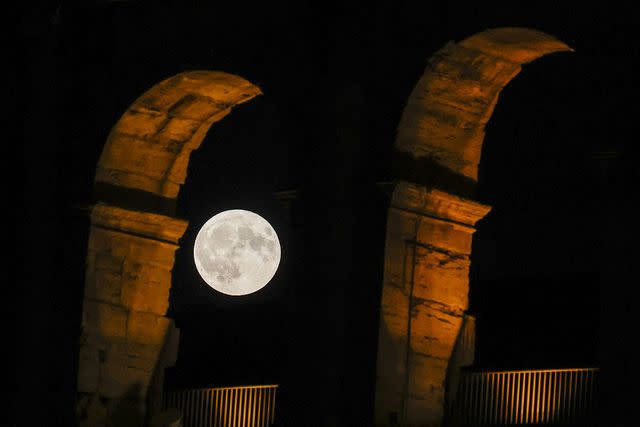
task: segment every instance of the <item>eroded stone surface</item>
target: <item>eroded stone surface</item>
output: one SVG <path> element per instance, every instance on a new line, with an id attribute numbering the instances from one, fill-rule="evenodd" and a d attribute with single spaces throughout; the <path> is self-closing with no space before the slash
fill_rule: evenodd
<path id="1" fill-rule="evenodd" d="M 399 125 L 396 146 L 400 150 L 408 152 L 417 157 L 429 157 L 448 169 L 475 181 L 484 137 L 484 128 L 491 116 L 501 91 L 519 72 L 522 65 L 550 53 L 571 50 L 567 45 L 544 33 L 524 28 L 500 28 L 481 32 L 459 43 L 451 42 L 431 57 L 425 73 L 412 91 Z"/>
<path id="2" fill-rule="evenodd" d="M 165 315 L 168 308 L 171 277 L 178 242 L 187 227 L 187 222 L 163 214 L 175 199 L 186 175 L 190 153 L 200 145 L 211 125 L 229 114 L 233 107 L 261 94 L 258 88 L 240 77 L 214 71 L 192 71 L 176 75 L 156 85 L 136 100 L 113 127 L 98 163 L 96 174 L 96 195 L 110 203 L 99 202 L 90 209 L 91 224 L 87 255 L 81 341 L 79 351 L 78 392 L 77 409 L 79 426 L 142 426 L 147 409 L 152 414 L 159 411 L 165 368 L 176 363 L 179 331 Z M 131 197 L 145 200 L 132 210 Z"/>
<path id="3" fill-rule="evenodd" d="M 88 396 L 97 396 L 99 403 L 92 400 L 78 401 L 78 409 L 86 418 L 80 419 L 82 425 L 96 425 L 97 419 L 103 417 L 99 425 L 116 425 L 129 416 L 133 426 L 141 418 L 133 415 L 145 412 L 144 404 L 155 377 L 159 378 L 158 369 L 163 370 L 167 362 L 175 362 L 175 357 L 166 358 L 161 362 L 163 350 L 173 327 L 172 321 L 164 316 L 167 309 L 176 244 L 170 241 L 177 241 L 187 222 L 156 214 L 132 211 L 102 204 L 93 207 L 88 251 L 81 342 L 79 353 L 78 392 Z M 118 412 L 122 401 L 127 401 L 133 411 Z"/>
<path id="4" fill-rule="evenodd" d="M 447 375 L 455 381 L 459 367 L 473 357 L 471 333 L 474 329 L 467 317 L 469 258 L 475 223 L 488 213 L 490 208 L 468 199 L 476 181 L 485 127 L 492 114 L 501 90 L 517 75 L 523 64 L 549 53 L 572 50 L 563 43 L 541 32 L 522 28 L 501 28 L 481 32 L 459 43 L 449 43 L 431 57 L 425 72 L 413 90 L 402 115 L 395 143 L 396 153 L 401 153 L 405 175 L 420 184 L 402 181 L 395 184 L 388 216 L 379 336 L 375 406 L 376 425 L 388 425 L 394 418 L 402 425 L 439 426 L 442 420 Z M 417 166 L 431 168 L 424 172 L 416 171 Z"/>
<path id="5" fill-rule="evenodd" d="M 97 181 L 117 186 L 146 191 L 163 197 L 176 198 L 181 184 L 185 181 L 190 152 L 198 148 L 211 125 L 226 116 L 234 106 L 247 101 L 260 94 L 260 89 L 238 76 L 215 71 L 193 71 L 179 74 L 157 84 L 134 102 L 112 129 L 99 161 L 96 176 Z"/>

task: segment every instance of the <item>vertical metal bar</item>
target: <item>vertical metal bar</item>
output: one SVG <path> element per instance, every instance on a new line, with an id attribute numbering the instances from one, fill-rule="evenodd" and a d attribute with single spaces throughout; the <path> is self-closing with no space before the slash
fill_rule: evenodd
<path id="1" fill-rule="evenodd" d="M 531 384 L 530 377 L 530 373 L 526 372 L 523 372 L 524 393 L 523 408 L 523 419 L 526 424 L 529 420 L 531 402 L 530 395 L 530 388 Z"/>
<path id="2" fill-rule="evenodd" d="M 562 422 L 563 418 L 563 404 L 564 406 L 563 400 L 565 396 L 565 376 L 563 372 L 559 370 L 558 375 L 558 390 L 557 407 L 556 409 L 558 422 Z"/>
<path id="3" fill-rule="evenodd" d="M 560 373 L 555 371 L 553 377 L 554 381 L 553 404 L 553 421 L 554 423 L 559 421 L 559 405 L 561 394 L 561 390 Z"/>
<path id="4" fill-rule="evenodd" d="M 196 406 L 196 401 L 197 397 L 196 393 L 198 393 L 194 390 L 191 390 L 190 395 L 190 399 L 191 419 L 191 425 L 194 425 L 196 421 L 197 417 Z"/>
<path id="5" fill-rule="evenodd" d="M 538 401 L 537 397 L 538 393 L 538 387 L 537 372 L 533 371 L 531 374 L 531 387 L 532 391 L 530 399 L 531 401 L 531 405 L 530 422 L 535 423 L 537 415 L 537 405 Z"/>
<path id="6" fill-rule="evenodd" d="M 575 375 L 573 370 L 569 371 L 569 386 L 568 401 L 567 410 L 568 420 L 570 424 L 573 420 L 572 421 L 573 415 L 573 406 L 575 387 L 573 383 L 574 381 L 574 375 Z"/>
<path id="7" fill-rule="evenodd" d="M 545 393 L 544 404 L 544 423 L 549 423 L 551 414 L 550 409 L 550 404 L 552 395 L 551 386 L 551 376 L 552 372 L 547 372 L 545 375 L 545 384 L 544 389 Z"/>
<path id="8" fill-rule="evenodd" d="M 233 388 L 233 401 L 234 403 L 233 408 L 234 418 L 233 416 L 234 422 L 233 426 L 235 427 L 239 427 L 239 414 L 240 410 L 239 403 L 239 391 L 237 388 Z"/>
<path id="9" fill-rule="evenodd" d="M 196 393 L 197 416 L 197 424 L 195 424 L 199 427 L 203 425 L 202 417 L 203 413 L 202 402 L 203 404 L 202 398 L 202 394 L 201 390 L 197 390 Z"/>
<path id="10" fill-rule="evenodd" d="M 194 427 L 197 427 L 197 420 L 198 414 L 197 409 L 197 390 L 192 390 L 191 393 L 191 402 L 192 416 L 192 420 L 191 422 Z"/>
<path id="11" fill-rule="evenodd" d="M 563 379 L 563 375 L 561 371 L 556 372 L 557 381 L 557 385 L 556 400 L 555 407 L 556 417 L 556 422 L 561 422 L 562 411 L 563 387 L 564 383 Z"/>
<path id="12" fill-rule="evenodd" d="M 529 423 L 535 423 L 536 411 L 537 398 L 536 400 L 537 392 L 537 385 L 536 372 L 534 371 L 530 373 L 530 398 L 529 396 L 530 404 Z"/>
<path id="13" fill-rule="evenodd" d="M 272 423 L 276 422 L 275 421 L 275 411 L 276 405 L 277 391 L 277 387 L 273 387 L 274 392 L 274 396 L 272 410 Z"/>
<path id="14" fill-rule="evenodd" d="M 541 378 L 542 382 L 541 395 L 540 417 L 539 418 L 541 423 L 547 423 L 547 413 L 546 415 L 547 403 L 546 399 L 547 397 L 547 388 L 548 372 L 544 372 Z"/>
<path id="15" fill-rule="evenodd" d="M 513 415 L 513 423 L 517 423 L 519 419 L 519 406 L 520 392 L 519 388 L 520 384 L 519 378 L 519 374 L 514 372 L 513 375 L 513 409 L 512 407 Z"/>
<path id="16" fill-rule="evenodd" d="M 269 424 L 270 426 L 273 422 L 272 417 L 273 419 L 272 406 L 273 408 L 274 396 L 274 391 L 271 387 L 269 397 L 270 395 L 269 404 Z"/>
<path id="17" fill-rule="evenodd" d="M 468 414 L 469 422 L 471 422 L 475 419 L 475 407 L 476 389 L 476 385 L 475 383 L 476 379 L 476 375 L 470 375 L 469 380 L 469 388 L 470 398 L 468 406 Z"/>
<path id="18" fill-rule="evenodd" d="M 270 420 L 270 416 L 271 400 L 272 398 L 271 393 L 272 391 L 270 387 L 267 391 L 267 405 L 265 414 L 267 426 L 271 425 Z"/>
<path id="19" fill-rule="evenodd" d="M 518 378 L 518 374 L 514 372 L 511 379 L 512 381 L 512 396 L 511 419 L 513 424 L 517 423 L 518 407 L 518 402 L 519 394 L 518 387 L 519 383 Z"/>
<path id="20" fill-rule="evenodd" d="M 485 397 L 484 399 L 485 387 L 485 376 L 481 374 L 482 375 L 478 375 L 478 398 L 477 402 L 478 410 L 478 421 L 483 422 L 484 407 Z"/>
<path id="21" fill-rule="evenodd" d="M 218 390 L 216 389 L 212 389 L 212 426 L 214 427 L 218 427 L 219 414 L 218 403 Z"/>
<path id="22" fill-rule="evenodd" d="M 200 411 L 201 415 L 200 416 L 200 422 L 202 426 L 206 426 L 209 427 L 206 423 L 206 410 L 207 406 L 206 393 L 206 389 L 205 391 L 204 389 L 199 391 Z"/>
<path id="23" fill-rule="evenodd" d="M 511 373 L 511 403 L 510 414 L 511 422 L 514 423 L 516 422 L 517 412 L 517 373 Z"/>
<path id="24" fill-rule="evenodd" d="M 574 387 L 573 386 L 573 370 L 569 370 L 567 373 L 567 384 L 569 388 L 569 393 L 567 393 L 567 421 L 569 424 L 573 421 L 572 419 L 573 413 L 572 408 Z"/>
<path id="25" fill-rule="evenodd" d="M 519 406 L 520 404 L 520 416 L 519 420 L 521 423 L 524 421 L 526 412 L 526 378 L 523 372 L 520 372 L 519 375 L 520 386 L 521 390 L 520 399 Z"/>
<path id="26" fill-rule="evenodd" d="M 190 404 L 191 398 L 191 391 L 187 390 L 185 393 L 184 397 L 185 419 L 185 424 L 190 425 L 192 422 L 192 417 Z"/>
<path id="27" fill-rule="evenodd" d="M 220 395 L 221 403 L 220 401 L 221 413 L 221 426 L 227 427 L 228 425 L 227 404 L 227 391 L 228 390 L 224 389 L 220 391 Z"/>
<path id="28" fill-rule="evenodd" d="M 532 423 L 534 415 L 535 399 L 535 372 L 528 372 L 529 383 L 529 387 L 528 400 L 529 401 L 528 406 L 529 407 L 528 412 L 527 422 Z"/>
<path id="29" fill-rule="evenodd" d="M 249 387 L 251 388 L 247 388 L 246 419 L 245 424 L 247 427 L 251 427 L 253 424 L 253 408 L 252 404 L 253 404 L 252 394 L 255 387 Z"/>
<path id="30" fill-rule="evenodd" d="M 193 418 L 192 416 L 192 426 L 197 427 L 199 427 L 198 418 L 199 413 L 198 412 L 198 391 L 196 390 L 192 390 L 192 402 L 191 402 Z"/>
<path id="31" fill-rule="evenodd" d="M 480 410 L 481 400 L 481 383 L 482 377 L 478 374 L 474 374 L 475 392 L 474 403 L 474 407 L 473 409 L 474 415 L 473 419 L 479 421 L 481 412 Z"/>
<path id="32" fill-rule="evenodd" d="M 476 377 L 474 374 L 470 374 L 469 380 L 470 394 L 469 404 L 467 405 L 468 409 L 468 416 L 470 420 L 477 419 L 475 412 L 476 387 L 475 380 L 476 382 Z"/>
<path id="33" fill-rule="evenodd" d="M 236 409 L 236 427 L 242 427 L 242 390 L 241 388 L 235 388 L 234 391 L 235 391 Z"/>
<path id="34" fill-rule="evenodd" d="M 210 389 L 204 389 L 200 392 L 201 396 L 202 404 L 203 411 L 202 422 L 204 426 L 209 427 L 211 426 L 208 422 L 209 404 L 209 393 Z"/>
<path id="35" fill-rule="evenodd" d="M 202 407 L 202 395 L 201 390 L 196 390 L 196 397 L 197 417 L 197 424 L 195 424 L 199 427 L 202 426 L 202 412 L 203 414 Z"/>
<path id="36" fill-rule="evenodd" d="M 570 375 L 571 380 L 570 385 L 570 395 L 569 410 L 569 414 L 570 422 L 574 421 L 575 415 L 575 401 L 576 401 L 575 397 L 577 387 L 575 383 L 576 382 L 577 372 L 575 371 L 571 371 L 571 377 Z"/>
<path id="37" fill-rule="evenodd" d="M 594 371 L 592 375 L 591 387 L 590 388 L 590 414 L 593 416 L 597 415 L 595 412 L 596 405 L 600 405 L 600 401 L 596 401 L 596 396 L 598 395 L 599 377 L 599 371 Z"/>
<path id="38" fill-rule="evenodd" d="M 541 396 L 541 373 L 539 372 L 534 373 L 535 381 L 535 391 L 534 414 L 534 422 L 538 425 L 540 418 Z"/>
<path id="39" fill-rule="evenodd" d="M 244 423 L 245 419 L 244 415 L 245 409 L 245 388 L 238 389 L 239 412 L 238 423 L 239 427 L 244 427 L 245 425 Z"/>
<path id="40" fill-rule="evenodd" d="M 257 419 L 257 426 L 259 427 L 263 427 L 262 408 L 263 395 L 264 389 L 261 389 L 258 394 L 258 403 L 257 408 L 258 412 Z"/>
<path id="41" fill-rule="evenodd" d="M 485 376 L 485 384 L 486 382 L 485 391 L 485 397 L 484 401 L 485 413 L 485 423 L 490 423 L 491 416 L 492 398 L 492 374 L 488 372 Z"/>
<path id="42" fill-rule="evenodd" d="M 489 410 L 490 406 L 489 402 L 490 398 L 490 374 L 483 374 L 483 397 L 482 401 L 483 415 L 483 419 L 486 424 L 489 416 Z"/>
<path id="43" fill-rule="evenodd" d="M 560 401 L 560 422 L 566 422 L 567 418 L 567 398 L 569 387 L 567 381 L 569 378 L 566 371 L 561 372 L 562 376 L 562 393 Z"/>
<path id="44" fill-rule="evenodd" d="M 268 405 L 269 389 L 265 389 L 263 395 L 263 410 L 262 408 L 263 413 L 262 415 L 264 427 L 268 425 L 268 423 L 267 411 Z"/>
<path id="45" fill-rule="evenodd" d="M 582 417 L 582 411 L 583 383 L 584 375 L 585 371 L 581 370 L 576 373 L 576 388 L 575 411 L 575 416 L 576 420 L 580 420 Z"/>
<path id="46" fill-rule="evenodd" d="M 535 389 L 534 396 L 534 413 L 533 422 L 538 425 L 540 417 L 540 411 L 541 389 L 541 372 L 537 370 L 534 374 L 534 385 L 535 383 L 534 391 Z"/>
<path id="47" fill-rule="evenodd" d="M 239 427 L 239 419 L 240 407 L 239 402 L 239 390 L 236 388 L 232 388 L 233 392 L 234 410 L 233 409 L 234 415 L 234 427 Z"/>
<path id="48" fill-rule="evenodd" d="M 260 390 L 261 389 L 257 388 L 254 391 L 252 398 L 253 412 L 253 416 L 252 427 L 255 427 L 259 425 L 258 422 L 258 404 L 259 400 Z"/>
<path id="49" fill-rule="evenodd" d="M 484 385 L 483 402 L 483 410 L 484 416 L 483 414 L 484 424 L 488 423 L 490 416 L 490 408 L 491 392 L 490 388 L 491 374 L 487 372 L 484 376 L 484 382 L 483 380 Z"/>
<path id="50" fill-rule="evenodd" d="M 503 415 L 503 423 L 507 425 L 510 421 L 511 410 L 512 404 L 511 400 L 512 388 L 512 382 L 511 373 L 507 372 L 505 375 L 505 393 Z"/>
<path id="51" fill-rule="evenodd" d="M 207 402 L 206 406 L 207 410 L 206 411 L 205 424 L 207 427 L 211 427 L 213 423 L 213 389 L 210 389 L 206 390 L 206 402 Z"/>
<path id="52" fill-rule="evenodd" d="M 469 391 L 468 382 L 468 376 L 465 372 L 461 379 L 461 386 L 454 410 L 454 416 L 457 422 L 453 425 L 467 424 L 468 413 L 467 408 L 467 403 L 470 399 L 468 389 Z"/>
<path id="53" fill-rule="evenodd" d="M 582 381 L 583 371 L 579 370 L 580 371 L 576 371 L 575 380 L 575 387 L 574 410 L 574 420 L 578 420 L 580 417 L 581 404 L 582 390 Z"/>
<path id="54" fill-rule="evenodd" d="M 493 374 L 493 392 L 490 394 L 493 394 L 493 407 L 491 411 L 492 412 L 491 417 L 491 422 L 495 424 L 498 419 L 498 406 L 500 403 L 500 374 L 495 372 Z"/>
<path id="55" fill-rule="evenodd" d="M 503 421 L 504 399 L 505 395 L 505 373 L 501 372 L 497 377 L 498 383 L 498 391 L 496 397 L 498 404 L 496 408 L 496 423 L 501 424 Z"/>
<path id="56" fill-rule="evenodd" d="M 246 386 L 243 390 L 244 395 L 243 398 L 244 413 L 243 426 L 246 427 L 249 425 L 249 413 L 250 409 L 249 398 L 250 388 Z"/>
<path id="57" fill-rule="evenodd" d="M 498 412 L 500 404 L 500 373 L 493 373 L 493 382 L 494 386 L 493 391 L 493 415 L 492 419 L 494 424 L 498 422 Z"/>

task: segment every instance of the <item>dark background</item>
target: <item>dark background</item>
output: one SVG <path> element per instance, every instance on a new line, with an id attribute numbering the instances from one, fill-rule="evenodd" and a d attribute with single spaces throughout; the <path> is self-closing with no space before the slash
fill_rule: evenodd
<path id="1" fill-rule="evenodd" d="M 74 391 L 88 224 L 85 207 L 91 204 L 94 169 L 111 126 L 139 95 L 161 80 L 184 70 L 207 69 L 235 73 L 258 85 L 265 94 L 241 106 L 211 129 L 201 148 L 192 155 L 187 181 L 180 192 L 177 215 L 191 221 L 177 254 L 169 315 L 175 319 L 182 335 L 178 364 L 168 372 L 167 385 L 177 388 L 267 383 L 280 383 L 278 416 L 294 425 L 365 425 L 371 421 L 387 198 L 378 183 L 392 180 L 391 150 L 401 111 L 428 58 L 448 41 L 457 41 L 488 28 L 517 25 L 545 31 L 570 45 L 576 52 L 551 55 L 526 66 L 504 91 L 487 129 L 475 199 L 495 208 L 477 227 L 472 258 L 470 312 L 478 317 L 477 369 L 601 366 L 609 382 L 605 399 L 617 408 L 609 425 L 624 425 L 633 308 L 631 270 L 632 197 L 637 176 L 629 148 L 635 127 L 633 63 L 638 61 L 633 11 L 611 5 L 599 8 L 564 4 L 498 7 L 399 1 L 354 6 L 296 3 L 145 2 L 135 1 L 27 2 L 10 18 L 16 29 L 8 84 L 18 136 L 5 142 L 16 148 L 21 170 L 6 181 L 16 193 L 8 205 L 15 234 L 15 277 L 6 283 L 12 361 L 7 364 L 9 417 L 17 425 L 73 425 Z M 254 210 L 275 225 L 283 248 L 282 264 L 273 281 L 261 291 L 244 298 L 227 297 L 208 289 L 195 272 L 190 250 L 199 227 L 212 215 L 229 207 Z M 297 198 L 287 210 L 273 193 L 297 189 Z"/>

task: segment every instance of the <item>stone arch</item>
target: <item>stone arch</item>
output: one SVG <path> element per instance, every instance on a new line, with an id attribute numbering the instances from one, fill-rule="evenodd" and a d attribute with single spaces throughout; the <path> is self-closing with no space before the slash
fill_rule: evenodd
<path id="1" fill-rule="evenodd" d="M 522 65 L 549 53 L 573 50 L 565 44 L 542 32 L 523 28 L 499 28 L 483 31 L 458 43 L 450 42 L 432 56 L 423 75 L 413 90 L 401 117 L 394 148 L 400 178 L 395 185 L 388 214 L 379 332 L 375 408 L 375 425 L 387 425 L 396 420 L 404 425 L 437 426 L 442 422 L 447 382 L 454 382 L 460 366 L 473 363 L 474 319 L 467 314 L 469 263 L 474 225 L 491 209 L 470 199 L 476 184 L 485 126 L 492 114 L 501 91 L 520 71 Z"/>
<path id="2" fill-rule="evenodd" d="M 175 217 L 175 202 L 186 177 L 190 153 L 199 147 L 212 124 L 224 118 L 236 106 L 262 93 L 259 88 L 238 76 L 216 71 L 191 71 L 178 74 L 155 85 L 136 100 L 112 128 L 97 165 L 94 192 L 96 202 L 91 209 L 80 348 L 79 352 L 77 389 L 78 393 L 77 410 L 80 424 L 89 426 L 100 425 L 139 426 L 159 409 L 159 398 L 162 388 L 164 368 L 175 363 L 179 335 L 171 319 L 166 317 L 175 251 L 188 223 Z"/>

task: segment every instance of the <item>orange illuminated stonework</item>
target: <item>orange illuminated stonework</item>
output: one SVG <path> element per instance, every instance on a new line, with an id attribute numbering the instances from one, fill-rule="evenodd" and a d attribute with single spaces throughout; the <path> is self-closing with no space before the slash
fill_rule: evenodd
<path id="1" fill-rule="evenodd" d="M 380 328 L 379 333 L 376 404 L 376 420 L 382 421 L 401 416 L 415 422 L 426 417 L 440 419 L 445 390 L 444 386 L 451 357 L 462 328 L 468 303 L 468 275 L 473 225 L 489 211 L 489 207 L 433 189 L 428 189 L 405 182 L 398 182 L 394 191 L 388 218 Z"/>
<path id="2" fill-rule="evenodd" d="M 469 199 L 476 184 L 485 126 L 491 116 L 501 91 L 520 71 L 521 65 L 550 53 L 571 50 L 567 45 L 544 33 L 522 28 L 500 28 L 481 32 L 458 43 L 450 42 L 433 55 L 423 75 L 413 90 L 402 115 L 395 143 L 396 156 L 402 163 L 396 173 L 406 178 L 395 185 L 388 215 L 377 366 L 377 380 L 374 417 L 376 425 L 439 426 L 444 418 L 445 389 L 454 387 L 461 364 L 472 364 L 473 349 L 461 342 L 473 342 L 473 318 L 467 315 L 469 285 L 468 280 L 471 246 L 475 224 L 491 209 Z"/>
<path id="3" fill-rule="evenodd" d="M 214 71 L 192 71 L 174 76 L 154 86 L 134 102 L 112 129 L 98 163 L 95 180 L 95 194 L 99 202 L 90 209 L 91 222 L 87 255 L 81 338 L 79 349 L 77 415 L 80 426 L 140 426 L 160 409 L 160 400 L 165 367 L 175 364 L 179 334 L 171 319 L 166 318 L 175 252 L 188 222 L 173 217 L 177 195 L 186 175 L 190 153 L 198 148 L 211 125 L 230 113 L 233 107 L 260 94 L 258 88 L 240 77 Z"/>

